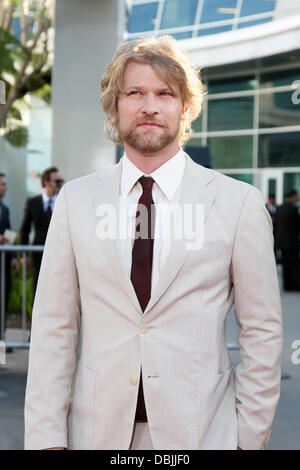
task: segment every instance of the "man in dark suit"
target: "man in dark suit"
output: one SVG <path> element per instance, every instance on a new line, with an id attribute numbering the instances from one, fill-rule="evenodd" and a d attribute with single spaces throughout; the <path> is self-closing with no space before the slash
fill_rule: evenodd
<path id="1" fill-rule="evenodd" d="M 64 182 L 59 173 L 59 170 L 55 167 L 50 167 L 43 172 L 41 179 L 44 190 L 42 194 L 28 199 L 25 208 L 24 216 L 20 231 L 20 241 L 22 245 L 27 245 L 29 242 L 29 236 L 33 222 L 35 233 L 33 243 L 33 245 L 44 245 L 52 213 L 57 195 Z M 33 296 L 35 294 L 39 273 L 42 257 L 42 252 L 32 252 L 33 270 Z"/>
<path id="2" fill-rule="evenodd" d="M 287 202 L 278 208 L 275 217 L 275 248 L 281 250 L 281 257 L 283 268 L 283 285 L 285 291 L 300 291 L 300 280 L 299 271 L 300 267 L 299 258 L 299 247 L 300 219 L 298 210 L 296 203 L 299 198 L 298 192 L 296 190 L 292 190 L 287 193 Z"/>
<path id="3" fill-rule="evenodd" d="M 9 211 L 8 207 L 2 203 L 2 198 L 4 197 L 7 190 L 7 182 L 5 173 L 0 173 L 0 245 L 7 243 L 7 241 L 4 236 L 5 230 L 11 228 L 10 224 Z M 8 301 L 11 285 L 11 273 L 10 268 L 13 267 L 14 268 L 14 272 L 16 275 L 19 269 L 19 264 L 17 260 L 16 256 L 14 252 L 9 252 L 4 256 L 6 256 L 5 269 L 5 318 L 7 314 Z M 0 261 L 0 282 L 1 280 L 1 262 L 2 255 Z M 0 290 L 0 306 L 1 304 L 1 288 Z M 1 317 L 0 319 L 0 326 L 1 324 Z"/>

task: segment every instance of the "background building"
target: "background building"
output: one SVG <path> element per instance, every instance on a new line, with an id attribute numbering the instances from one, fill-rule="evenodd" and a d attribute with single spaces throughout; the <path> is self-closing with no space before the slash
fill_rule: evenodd
<path id="1" fill-rule="evenodd" d="M 51 107 L 34 97 L 28 120 L 30 141 L 27 149 L 19 152 L 13 159 L 7 156 L 13 150 L 5 149 L 6 160 L 1 159 L 1 170 L 9 173 L 9 190 L 5 201 L 13 208 L 13 227 L 18 231 L 26 196 L 38 193 L 41 189 L 39 176 L 46 167 L 56 164 L 67 181 L 111 165 L 120 158 L 123 151 L 105 138 L 103 130 L 105 117 L 100 106 L 100 79 L 115 50 L 121 42 L 148 35 L 172 34 L 189 51 L 194 62 L 200 66 L 206 92 L 202 115 L 193 125 L 194 135 L 185 148 L 195 160 L 231 176 L 255 185 L 261 190 L 266 200 L 269 193 L 275 193 L 277 203 L 282 203 L 286 192 L 292 188 L 300 189 L 300 0 L 109 0 L 59 0 L 56 4 L 55 37 L 55 57 L 53 71 Z M 27 175 L 26 187 L 20 183 L 17 194 L 13 167 L 14 161 L 19 162 L 18 179 Z M 0 141 L 0 153 L 4 154 L 4 143 Z"/>
<path id="2" fill-rule="evenodd" d="M 206 94 L 202 115 L 194 124 L 194 136 L 185 148 L 196 161 L 239 179 L 253 184 L 259 188 L 267 200 L 268 193 L 275 193 L 277 203 L 281 203 L 287 190 L 293 188 L 300 189 L 300 4 L 297 0 L 132 0 L 129 25 L 125 39 L 130 40 L 148 35 L 170 34 L 181 41 L 183 47 L 189 51 L 193 59 L 201 68 Z"/>

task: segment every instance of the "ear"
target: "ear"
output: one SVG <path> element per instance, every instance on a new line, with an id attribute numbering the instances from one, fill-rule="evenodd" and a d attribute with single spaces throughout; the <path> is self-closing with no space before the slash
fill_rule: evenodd
<path id="1" fill-rule="evenodd" d="M 188 105 L 184 104 L 182 110 L 181 118 L 182 120 L 186 120 L 188 118 L 190 111 L 190 109 Z"/>

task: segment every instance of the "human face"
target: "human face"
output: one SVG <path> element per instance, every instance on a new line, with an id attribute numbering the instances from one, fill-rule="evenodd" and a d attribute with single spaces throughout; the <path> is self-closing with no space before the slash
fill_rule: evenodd
<path id="1" fill-rule="evenodd" d="M 145 63 L 141 63 L 130 61 L 125 67 L 123 78 L 122 91 L 119 96 L 117 118 L 119 131 L 124 143 L 126 149 L 128 146 L 143 154 L 152 154 L 157 153 L 169 146 L 174 147 L 174 153 L 179 149 L 179 135 L 181 120 L 183 116 L 183 106 L 179 89 L 175 89 L 175 92 L 162 80 L 156 71 L 151 65 Z"/>
<path id="2" fill-rule="evenodd" d="M 6 177 L 2 177 L 4 176 L 0 177 L 0 199 L 4 197 L 7 190 L 7 182 Z"/>
<path id="3" fill-rule="evenodd" d="M 63 180 L 60 175 L 59 172 L 51 172 L 50 176 L 50 180 L 44 182 L 45 186 L 45 189 L 48 196 L 52 196 L 58 193 L 62 186 L 64 181 Z"/>

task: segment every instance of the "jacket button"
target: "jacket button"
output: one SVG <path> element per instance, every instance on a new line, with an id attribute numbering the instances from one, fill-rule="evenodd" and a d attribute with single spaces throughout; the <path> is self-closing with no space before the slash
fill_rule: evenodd
<path id="1" fill-rule="evenodd" d="M 131 375 L 130 379 L 129 379 L 131 384 L 133 385 L 137 385 L 138 382 L 137 381 L 136 377 L 132 376 Z"/>
<path id="2" fill-rule="evenodd" d="M 140 331 L 142 334 L 146 334 L 149 330 L 149 327 L 147 325 L 143 324 L 142 323 L 140 327 Z"/>

